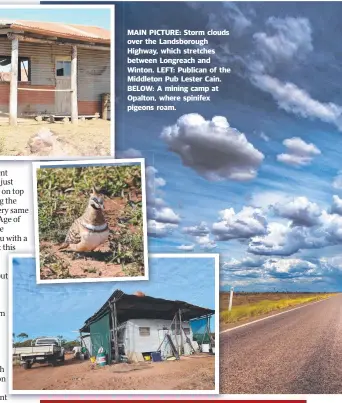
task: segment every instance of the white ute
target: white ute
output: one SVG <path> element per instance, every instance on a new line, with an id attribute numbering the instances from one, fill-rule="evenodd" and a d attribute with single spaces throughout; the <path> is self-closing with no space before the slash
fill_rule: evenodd
<path id="1" fill-rule="evenodd" d="M 19 356 L 20 362 L 24 369 L 30 369 L 34 363 L 42 364 L 47 363 L 53 365 L 57 365 L 58 362 L 64 362 L 64 349 L 61 345 L 61 341 L 57 338 L 53 337 L 46 337 L 42 338 L 37 338 L 32 346 L 28 347 L 13 347 L 13 356 Z"/>

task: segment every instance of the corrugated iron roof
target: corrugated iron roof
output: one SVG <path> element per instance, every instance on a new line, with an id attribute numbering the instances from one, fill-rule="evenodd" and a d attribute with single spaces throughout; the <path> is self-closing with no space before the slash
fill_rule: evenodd
<path id="1" fill-rule="evenodd" d="M 98 311 L 94 315 L 87 319 L 80 331 L 83 332 L 90 332 L 90 324 L 94 323 L 110 312 L 109 303 L 116 299 L 117 318 L 120 324 L 131 319 L 159 319 L 172 320 L 175 314 L 180 310 L 182 311 L 182 318 L 186 321 L 205 316 L 210 316 L 216 313 L 214 310 L 190 304 L 186 302 L 175 300 L 175 301 L 147 296 L 141 296 L 126 294 L 120 290 L 115 290 L 114 292 Z"/>
<path id="2" fill-rule="evenodd" d="M 15 30 L 27 31 L 27 32 L 49 36 L 54 36 L 76 40 L 87 41 L 92 42 L 109 44 L 111 39 L 110 31 L 106 29 L 98 27 L 72 24 L 68 24 L 53 22 L 48 22 L 32 21 L 20 20 L 0 19 L 0 28 L 6 27 Z"/>

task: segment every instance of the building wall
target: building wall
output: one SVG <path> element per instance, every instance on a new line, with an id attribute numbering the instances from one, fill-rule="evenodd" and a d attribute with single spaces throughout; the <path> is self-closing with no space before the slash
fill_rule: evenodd
<path id="1" fill-rule="evenodd" d="M 166 330 L 163 331 L 164 328 L 169 329 L 172 322 L 171 320 L 134 319 L 127 322 L 125 331 L 123 334 L 123 339 L 122 341 L 125 345 L 125 352 L 128 357 L 132 359 L 139 353 L 152 352 L 157 351 L 163 339 Z M 139 327 L 150 327 L 150 336 L 140 336 L 139 331 Z M 190 333 L 188 336 L 192 342 L 193 336 L 191 328 L 188 322 L 183 322 L 183 328 L 190 328 Z M 180 345 L 181 340 L 179 335 L 172 335 L 172 340 L 176 346 L 176 339 Z M 171 350 L 169 346 L 161 353 L 167 355 L 171 354 Z M 184 339 L 184 333 L 183 335 L 183 341 Z"/>
<path id="2" fill-rule="evenodd" d="M 93 114 L 101 112 L 101 93 L 110 93 L 110 52 L 88 49 L 78 49 L 78 100 L 79 114 Z M 19 87 L 29 86 L 32 88 L 54 89 L 56 85 L 55 78 L 55 60 L 56 56 L 69 56 L 72 48 L 65 46 L 23 43 L 19 43 L 19 56 L 25 57 L 29 57 L 31 61 L 31 83 L 19 83 Z M 18 91 L 18 115 L 29 113 L 54 113 L 55 97 L 55 92 Z M 0 82 L 0 112 L 8 112 L 9 104 L 9 82 Z M 11 54 L 11 41 L 0 37 L 0 56 L 6 56 Z"/>

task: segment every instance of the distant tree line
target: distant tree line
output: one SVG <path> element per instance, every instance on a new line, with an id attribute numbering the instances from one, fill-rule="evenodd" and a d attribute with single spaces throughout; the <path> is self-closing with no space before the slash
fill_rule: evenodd
<path id="1" fill-rule="evenodd" d="M 47 336 L 42 336 L 35 338 L 29 338 L 29 334 L 23 332 L 18 334 L 12 333 L 13 345 L 13 347 L 28 347 L 34 344 L 35 340 L 38 338 L 46 337 Z M 62 346 L 67 350 L 71 350 L 76 346 L 80 346 L 80 341 L 76 339 L 76 340 L 69 341 L 65 339 L 62 335 L 58 335 L 57 338 L 59 338 L 61 341 Z"/>

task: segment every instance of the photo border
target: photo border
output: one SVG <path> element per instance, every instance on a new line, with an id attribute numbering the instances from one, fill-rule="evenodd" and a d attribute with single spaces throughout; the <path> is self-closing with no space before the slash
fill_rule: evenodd
<path id="1" fill-rule="evenodd" d="M 33 188 L 34 240 L 36 259 L 36 280 L 37 284 L 70 283 L 79 283 L 121 281 L 128 281 L 149 280 L 148 240 L 147 231 L 147 215 L 146 192 L 145 159 L 143 158 L 136 158 L 132 159 L 118 159 L 96 160 L 66 161 L 32 162 Z M 145 273 L 143 276 L 127 277 L 108 277 L 72 279 L 62 279 L 42 280 L 40 277 L 40 255 L 39 232 L 38 205 L 37 178 L 37 169 L 44 167 L 54 167 L 63 166 L 65 169 L 69 165 L 75 166 L 76 165 L 112 166 L 125 166 L 125 164 L 140 164 L 141 170 L 142 212 L 143 210 L 143 233 L 144 255 L 144 267 Z"/>
<path id="2" fill-rule="evenodd" d="M 116 142 L 115 102 L 115 38 L 116 40 L 115 31 L 115 6 L 113 3 L 94 5 L 96 4 L 71 4 L 67 3 L 54 5 L 26 4 L 1 5 L 1 10 L 12 9 L 41 9 L 56 9 L 61 10 L 62 6 L 69 9 L 107 9 L 110 13 L 110 31 L 111 35 L 110 50 L 110 94 L 111 110 L 110 115 L 111 117 L 109 134 L 110 136 L 110 154 L 105 156 L 98 156 L 94 155 L 84 156 L 69 156 L 53 157 L 53 160 L 85 160 L 91 158 L 102 159 L 115 158 Z M 13 161 L 15 158 L 15 161 L 51 161 L 51 156 L 4 156 L 0 155 L 0 161 Z"/>
<path id="3" fill-rule="evenodd" d="M 41 394 L 39 390 L 17 390 L 13 389 L 13 371 L 12 338 L 8 336 L 8 391 L 10 395 L 35 395 L 40 398 L 43 396 L 62 395 L 66 398 L 72 395 L 86 396 L 91 395 L 110 395 L 114 397 L 117 395 L 139 395 L 145 398 L 149 395 L 158 395 L 159 399 L 167 395 L 194 395 L 198 396 L 203 395 L 219 395 L 219 344 L 220 339 L 219 324 L 219 253 L 195 253 L 191 254 L 183 253 L 153 253 L 148 256 L 153 259 L 172 258 L 188 259 L 197 258 L 214 258 L 215 282 L 214 290 L 215 294 L 215 368 L 214 372 L 215 384 L 214 390 L 138 390 L 92 390 L 88 391 L 84 390 L 54 390 L 49 391 L 45 390 Z M 8 304 L 8 335 L 13 335 L 13 259 L 36 258 L 33 254 L 15 254 L 8 254 L 9 264 L 9 281 Z"/>

